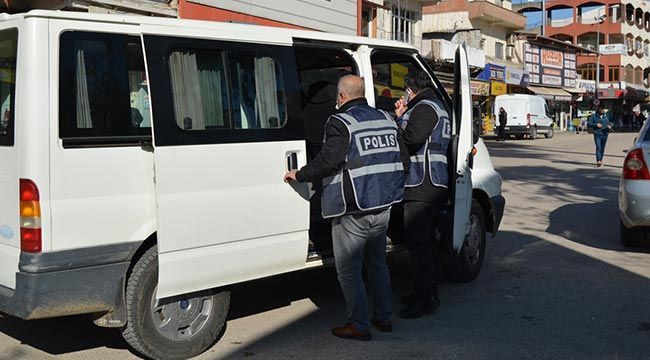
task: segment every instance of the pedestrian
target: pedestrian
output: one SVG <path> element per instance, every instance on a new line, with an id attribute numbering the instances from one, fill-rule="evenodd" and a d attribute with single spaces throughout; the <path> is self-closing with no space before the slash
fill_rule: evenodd
<path id="1" fill-rule="evenodd" d="M 437 245 L 434 240 L 434 231 L 441 208 L 448 201 L 448 191 L 447 148 L 450 141 L 450 131 L 451 127 L 448 110 L 429 87 L 430 80 L 425 73 L 409 73 L 405 79 L 407 94 L 405 101 L 396 101 L 396 112 L 403 136 L 404 144 L 411 158 L 410 170 L 407 180 L 404 198 L 404 233 L 414 268 L 413 290 L 410 294 L 402 297 L 401 301 L 406 307 L 400 311 L 399 316 L 406 319 L 418 318 L 435 311 L 440 304 L 437 287 L 438 267 Z"/>
<path id="2" fill-rule="evenodd" d="M 612 126 L 603 106 L 600 105 L 597 111 L 589 117 L 588 123 L 588 127 L 592 129 L 596 148 L 596 166 L 601 167 L 608 135 L 612 130 Z"/>
<path id="3" fill-rule="evenodd" d="M 505 141 L 505 128 L 507 124 L 507 113 L 503 107 L 500 107 L 498 117 L 499 124 L 498 131 L 498 140 L 501 141 Z"/>
<path id="4" fill-rule="evenodd" d="M 640 130 L 646 120 L 646 117 L 641 113 L 640 108 L 635 108 L 634 111 L 633 117 L 634 131 L 637 132 Z"/>
<path id="5" fill-rule="evenodd" d="M 401 202 L 404 191 L 405 173 L 408 169 L 408 155 L 400 150 L 396 121 L 387 113 L 370 107 L 364 97 L 364 82 L 359 76 L 347 75 L 339 79 L 337 93 L 337 107 L 340 111 L 329 118 L 325 128 L 325 141 L 320 151 L 312 161 L 298 171 L 292 170 L 285 175 L 284 181 L 312 182 L 323 181 L 323 186 L 321 207 L 323 218 L 332 219 L 332 235 L 335 264 L 339 281 L 347 306 L 347 324 L 331 329 L 334 335 L 341 338 L 360 340 L 371 340 L 370 327 L 371 323 L 381 332 L 392 332 L 392 293 L 388 268 L 385 260 L 386 252 L 386 237 L 391 205 Z M 364 262 L 374 307 L 374 315 L 371 320 L 362 274 Z"/>

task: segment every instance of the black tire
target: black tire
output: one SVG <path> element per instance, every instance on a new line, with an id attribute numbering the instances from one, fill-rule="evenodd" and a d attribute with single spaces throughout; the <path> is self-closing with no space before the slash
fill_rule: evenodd
<path id="1" fill-rule="evenodd" d="M 620 239 L 622 244 L 627 247 L 632 247 L 641 245 L 643 243 L 645 236 L 645 229 L 636 227 L 637 228 L 628 228 L 624 225 L 622 221 L 619 220 L 620 235 Z"/>
<path id="2" fill-rule="evenodd" d="M 122 334 L 127 343 L 137 352 L 150 359 L 185 359 L 196 356 L 202 353 L 215 343 L 224 330 L 230 302 L 230 293 L 226 291 L 215 293 L 209 291 L 200 293 L 191 294 L 181 298 L 176 298 L 172 301 L 164 299 L 162 303 L 156 303 L 155 298 L 158 276 L 158 259 L 157 246 L 153 246 L 136 262 L 127 281 L 125 298 L 126 302 L 127 324 L 122 330 Z M 178 320 L 179 325 L 170 326 L 166 333 L 162 329 L 168 329 L 165 325 L 160 326 L 156 323 L 166 321 L 169 326 L 172 320 Z M 183 329 L 183 324 L 194 318 L 198 319 Z M 179 315 L 165 318 L 163 309 L 168 309 L 170 315 Z M 193 328 L 196 323 L 200 317 L 200 328 Z M 180 338 L 172 339 L 172 332 Z"/>
<path id="3" fill-rule="evenodd" d="M 470 215 L 470 231 L 466 236 L 464 240 L 463 246 L 459 254 L 453 254 L 448 269 L 447 276 L 452 280 L 458 282 L 468 282 L 474 280 L 478 275 L 481 269 L 485 254 L 486 240 L 486 227 L 484 214 L 483 210 L 478 201 L 473 200 Z M 471 236 L 479 236 L 475 239 Z M 478 230 L 478 234 L 473 232 Z"/>
<path id="4" fill-rule="evenodd" d="M 519 140 L 521 140 L 525 137 L 524 136 L 523 134 L 519 134 L 515 135 L 515 138 Z"/>
<path id="5" fill-rule="evenodd" d="M 551 126 L 546 134 L 545 132 L 545 138 L 549 139 L 553 138 L 554 134 L 553 126 L 552 128 Z"/>
<path id="6" fill-rule="evenodd" d="M 532 127 L 530 132 L 530 136 L 529 134 L 531 140 L 536 140 L 537 136 L 537 129 L 536 127 Z"/>

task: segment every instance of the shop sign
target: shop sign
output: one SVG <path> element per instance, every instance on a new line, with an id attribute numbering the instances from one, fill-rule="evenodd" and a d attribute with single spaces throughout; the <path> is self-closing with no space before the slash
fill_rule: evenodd
<path id="1" fill-rule="evenodd" d="M 527 87 L 529 82 L 529 75 L 527 71 L 522 69 L 519 69 L 508 66 L 506 69 L 506 76 L 505 81 L 507 84 L 516 85 L 524 87 Z"/>
<path id="2" fill-rule="evenodd" d="M 390 63 L 391 79 L 391 85 L 394 87 L 403 88 L 405 87 L 404 82 L 405 77 L 408 73 L 408 69 L 406 66 L 396 63 Z"/>
<path id="3" fill-rule="evenodd" d="M 477 76 L 477 79 L 487 81 L 492 80 L 496 80 L 501 82 L 505 82 L 505 67 L 503 66 L 487 63 L 483 71 Z"/>
<path id="4" fill-rule="evenodd" d="M 627 53 L 627 48 L 625 44 L 603 44 L 599 46 L 599 52 L 603 55 L 626 55 Z"/>
<path id="5" fill-rule="evenodd" d="M 507 92 L 507 87 L 505 83 L 495 82 L 491 82 L 491 95 L 495 96 L 500 95 L 505 95 Z"/>
<path id="6" fill-rule="evenodd" d="M 530 84 L 534 84 L 560 86 L 570 87 L 572 88 L 576 86 L 576 57 L 575 53 L 564 53 L 561 51 L 550 48 L 543 47 L 526 43 L 525 46 L 525 68 L 529 73 L 529 80 Z"/>
<path id="7" fill-rule="evenodd" d="M 472 80 L 470 84 L 471 86 L 471 93 L 472 95 L 485 96 L 489 96 L 490 94 L 490 83 L 485 82 L 475 81 Z"/>
<path id="8" fill-rule="evenodd" d="M 594 93 L 595 91 L 595 81 L 591 80 L 576 80 L 576 87 L 579 89 L 584 89 L 589 93 Z"/>

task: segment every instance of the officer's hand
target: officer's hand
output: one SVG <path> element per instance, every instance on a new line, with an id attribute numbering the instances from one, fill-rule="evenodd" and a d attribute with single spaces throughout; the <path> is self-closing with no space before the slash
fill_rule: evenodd
<path id="1" fill-rule="evenodd" d="M 289 183 L 291 181 L 297 181 L 296 177 L 297 169 L 296 171 L 295 169 L 288 172 L 284 175 L 284 181 L 285 183 Z"/>
<path id="2" fill-rule="evenodd" d="M 397 117 L 400 117 L 406 112 L 407 108 L 406 104 L 404 103 L 403 99 L 400 99 L 395 102 L 395 113 Z"/>
<path id="3" fill-rule="evenodd" d="M 597 128 L 602 128 L 603 125 L 601 123 L 597 123 L 596 127 L 597 125 Z"/>

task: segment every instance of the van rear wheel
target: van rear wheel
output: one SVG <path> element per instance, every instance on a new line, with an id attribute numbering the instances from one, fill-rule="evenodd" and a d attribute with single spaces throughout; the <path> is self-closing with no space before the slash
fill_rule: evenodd
<path id="1" fill-rule="evenodd" d="M 156 300 L 156 293 L 158 277 L 158 259 L 157 246 L 153 246 L 137 261 L 127 281 L 126 296 L 127 325 L 122 329 L 122 334 L 127 343 L 140 354 L 150 359 L 185 359 L 199 355 L 213 345 L 222 333 L 225 326 L 230 300 L 230 293 L 225 291 L 216 293 L 209 291 L 181 296 L 171 299 Z"/>
<path id="2" fill-rule="evenodd" d="M 545 135 L 546 138 L 549 139 L 553 138 L 554 134 L 554 131 L 552 126 L 551 126 L 548 131 Z"/>
<path id="3" fill-rule="evenodd" d="M 530 138 L 531 140 L 535 140 L 537 137 L 537 129 L 536 127 L 532 127 L 530 133 Z"/>

